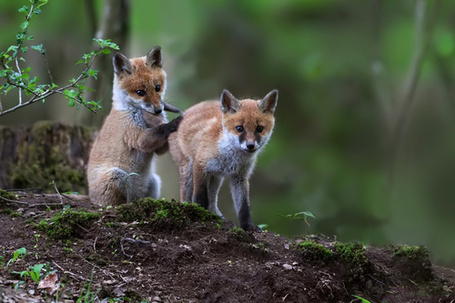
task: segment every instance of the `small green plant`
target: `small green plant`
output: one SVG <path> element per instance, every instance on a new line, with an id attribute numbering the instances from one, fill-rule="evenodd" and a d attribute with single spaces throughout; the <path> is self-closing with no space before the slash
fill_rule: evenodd
<path id="1" fill-rule="evenodd" d="M 33 18 L 40 14 L 42 6 L 47 4 L 48 0 L 30 0 L 30 6 L 24 5 L 18 11 L 24 15 L 25 19 L 20 26 L 20 29 L 16 36 L 16 42 L 4 51 L 0 52 L 0 80 L 5 80 L 4 84 L 0 86 L 0 95 L 6 95 L 13 89 L 18 89 L 18 104 L 9 108 L 4 110 L 0 100 L 0 115 L 6 114 L 28 105 L 41 101 L 42 102 L 51 95 L 58 94 L 62 95 L 69 100 L 68 106 L 73 107 L 77 104 L 77 109 L 82 105 L 94 113 L 101 109 L 99 102 L 89 101 L 84 99 L 83 95 L 88 89 L 82 83 L 89 77 L 97 78 L 97 71 L 91 68 L 95 59 L 100 55 L 110 53 L 110 49 L 119 50 L 118 46 L 109 40 L 97 39 L 93 39 L 99 45 L 99 49 L 83 55 L 82 60 L 78 61 L 77 64 L 83 64 L 84 68 L 80 75 L 70 80 L 68 84 L 60 87 L 54 83 L 53 78 L 48 65 L 47 67 L 50 84 L 42 84 L 37 76 L 31 75 L 31 66 L 21 67 L 21 64 L 27 63 L 23 55 L 30 49 L 27 45 L 34 37 L 28 34 L 29 25 Z M 39 45 L 31 45 L 31 49 L 36 51 L 44 57 L 44 61 L 47 66 L 46 48 L 41 44 Z M 28 99 L 24 101 L 24 94 Z"/>
<path id="2" fill-rule="evenodd" d="M 91 288 L 92 286 L 94 272 L 94 268 L 93 267 L 91 274 L 90 279 L 87 285 L 85 281 L 78 299 L 77 298 L 76 303 L 88 303 L 95 302 L 96 296 L 97 298 L 98 290 L 97 292 L 93 292 Z"/>
<path id="3" fill-rule="evenodd" d="M 35 239 L 35 243 L 36 243 L 34 246 L 34 248 L 37 248 L 38 247 L 39 239 L 41 236 L 40 234 L 34 234 Z"/>
<path id="4" fill-rule="evenodd" d="M 6 191 L 2 189 L 0 189 L 0 198 L 4 198 L 10 200 L 17 200 L 17 195 L 13 194 L 12 192 Z"/>
<path id="5" fill-rule="evenodd" d="M 21 275 L 20 276 L 23 280 L 19 282 L 15 285 L 15 289 L 17 290 L 19 286 L 26 283 L 27 282 L 27 278 L 30 277 L 34 283 L 35 282 L 38 286 L 40 279 L 41 281 L 41 272 L 45 264 L 37 264 L 33 266 L 30 266 L 28 270 L 20 271 L 22 272 L 12 271 L 12 273 L 17 274 Z"/>
<path id="6" fill-rule="evenodd" d="M 316 219 L 316 218 L 311 212 L 307 211 L 302 211 L 304 212 L 299 212 L 294 214 L 280 215 L 282 217 L 292 221 L 296 220 L 303 221 L 304 221 L 307 226 L 308 226 L 308 230 L 307 234 L 311 233 L 310 232 L 311 226 L 307 219 L 310 217 Z"/>
<path id="7" fill-rule="evenodd" d="M 15 263 L 16 262 L 18 258 L 24 258 L 26 254 L 26 248 L 24 247 L 17 249 L 14 253 L 12 258 L 7 262 L 7 266 L 5 267 L 8 267 L 11 263 Z"/>
<path id="8" fill-rule="evenodd" d="M 360 300 L 361 300 L 362 303 L 373 303 L 371 302 L 370 301 L 359 296 L 353 295 L 352 296 L 354 297 Z"/>

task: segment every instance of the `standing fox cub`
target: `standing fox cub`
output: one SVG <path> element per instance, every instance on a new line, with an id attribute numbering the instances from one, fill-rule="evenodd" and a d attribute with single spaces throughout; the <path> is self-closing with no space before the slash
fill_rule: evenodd
<path id="1" fill-rule="evenodd" d="M 113 105 L 110 113 L 107 117 L 94 143 L 90 154 L 87 173 L 90 197 L 93 203 L 104 206 L 109 205 L 118 205 L 137 198 L 150 196 L 157 199 L 160 194 L 161 179 L 154 172 L 153 155 L 165 153 L 169 147 L 167 139 L 169 135 L 177 129 L 180 122 L 181 116 L 166 124 L 166 119 L 163 109 L 174 112 L 181 111 L 163 102 L 166 85 L 166 74 L 162 67 L 163 56 L 160 47 L 156 47 L 146 56 L 129 60 L 124 55 L 117 53 L 113 59 L 114 70 L 113 97 Z"/>
<path id="2" fill-rule="evenodd" d="M 278 95 L 277 89 L 272 91 L 259 101 L 249 99 L 237 100 L 229 91 L 224 90 L 221 96 L 221 105 L 215 101 L 208 101 L 197 104 L 187 110 L 177 132 L 169 135 L 170 154 L 179 168 L 180 180 L 180 201 L 190 201 L 198 203 L 209 210 L 223 217 L 217 206 L 217 196 L 224 177 L 230 177 L 230 184 L 232 196 L 240 225 L 245 230 L 261 230 L 253 224 L 250 213 L 249 190 L 249 179 L 254 167 L 258 153 L 266 144 L 271 136 L 274 125 L 274 114 L 277 103 Z"/>

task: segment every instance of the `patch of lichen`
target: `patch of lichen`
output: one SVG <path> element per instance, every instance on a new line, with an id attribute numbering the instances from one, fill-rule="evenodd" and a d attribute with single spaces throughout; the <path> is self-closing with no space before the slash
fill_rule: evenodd
<path id="1" fill-rule="evenodd" d="M 314 241 L 303 241 L 305 242 L 298 243 L 297 246 L 303 253 L 304 258 L 307 259 L 314 261 L 320 261 L 327 262 L 333 259 L 334 255 L 332 251 L 328 248 L 322 244 L 318 243 Z"/>
<path id="2" fill-rule="evenodd" d="M 47 192 L 55 192 L 54 188 L 49 186 L 50 181 L 54 181 L 60 192 L 73 191 L 84 193 L 87 186 L 84 169 L 72 167 L 67 158 L 71 157 L 71 137 L 68 132 L 80 132 L 80 130 L 61 127 L 61 131 L 53 130 L 54 124 L 48 121 L 42 121 L 35 124 L 30 132 L 30 138 L 19 144 L 17 150 L 17 159 L 16 163 L 10 165 L 9 169 L 12 183 L 15 188 L 40 188 L 47 189 Z M 88 137 L 88 129 L 74 136 Z"/>
<path id="3" fill-rule="evenodd" d="M 429 252 L 427 248 L 423 246 L 397 245 L 399 246 L 391 245 L 390 244 L 389 249 L 393 254 L 394 256 L 401 257 L 406 257 L 410 259 L 428 259 L 429 257 Z"/>
<path id="4" fill-rule="evenodd" d="M 208 211 L 195 203 L 182 202 L 182 203 L 174 201 L 158 200 L 150 198 L 142 198 L 129 203 L 121 205 L 115 210 L 123 221 L 130 222 L 136 221 L 145 223 L 146 222 L 153 225 L 166 225 L 170 228 L 181 228 L 192 223 L 199 223 L 203 224 L 211 222 L 216 223 L 221 221 L 220 217 Z"/>
<path id="5" fill-rule="evenodd" d="M 81 233 L 85 226 L 87 226 L 94 221 L 100 218 L 100 214 L 83 210 L 76 211 L 69 209 L 58 213 L 48 220 L 44 219 L 39 222 L 37 226 L 39 230 L 45 231 L 50 238 L 56 240 L 68 240 L 78 236 Z"/>
<path id="6" fill-rule="evenodd" d="M 338 242 L 334 244 L 334 252 L 343 260 L 358 268 L 364 268 L 368 263 L 368 259 L 366 254 L 366 250 L 365 246 L 361 243 L 342 243 Z"/>

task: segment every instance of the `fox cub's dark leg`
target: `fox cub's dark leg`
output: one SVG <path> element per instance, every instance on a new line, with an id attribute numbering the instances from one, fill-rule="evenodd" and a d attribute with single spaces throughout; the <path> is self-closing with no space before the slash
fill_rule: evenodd
<path id="1" fill-rule="evenodd" d="M 148 130 L 151 141 L 149 144 L 155 147 L 155 151 L 159 154 L 161 154 L 165 152 L 169 149 L 168 140 L 169 135 L 177 130 L 180 123 L 183 117 L 182 114 L 168 123 L 160 125 L 154 128 Z"/>
<path id="2" fill-rule="evenodd" d="M 255 226 L 252 220 L 251 216 L 249 196 L 249 181 L 241 176 L 232 176 L 231 179 L 231 192 L 235 207 L 238 217 L 241 228 L 245 230 L 256 231 L 262 231 L 259 227 Z"/>

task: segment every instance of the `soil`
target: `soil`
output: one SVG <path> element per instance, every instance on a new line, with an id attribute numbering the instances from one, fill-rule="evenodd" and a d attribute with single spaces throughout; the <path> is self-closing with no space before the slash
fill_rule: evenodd
<path id="1" fill-rule="evenodd" d="M 192 205 L 162 201 L 143 200 L 117 208 L 100 210 L 92 205 L 86 196 L 70 195 L 39 195 L 17 192 L 0 202 L 0 221 L 2 225 L 0 236 L 0 302 L 224 302 L 455 302 L 455 270 L 431 265 L 426 248 L 404 246 L 366 247 L 359 243 L 339 243 L 335 239 L 320 235 L 290 239 L 271 232 L 245 232 Z M 30 276 L 18 274 L 38 264 L 44 264 L 39 279 L 55 278 L 48 289 L 40 289 Z M 14 252 L 23 246 L 27 253 L 14 259 Z"/>

